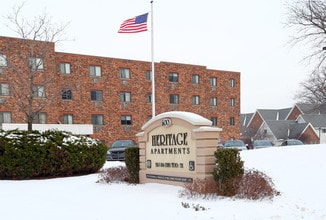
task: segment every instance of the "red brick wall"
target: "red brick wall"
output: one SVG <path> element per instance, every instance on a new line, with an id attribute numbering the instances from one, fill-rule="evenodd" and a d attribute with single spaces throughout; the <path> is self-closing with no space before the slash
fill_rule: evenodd
<path id="1" fill-rule="evenodd" d="M 62 114 L 73 114 L 75 124 L 91 124 L 91 114 L 102 114 L 104 118 L 104 125 L 94 128 L 94 137 L 104 141 L 109 144 L 116 139 L 136 139 L 134 135 L 141 131 L 141 127 L 152 114 L 152 105 L 146 101 L 146 94 L 151 93 L 151 81 L 146 80 L 146 71 L 151 69 L 151 63 L 140 61 L 83 55 L 55 52 L 53 47 L 54 59 L 51 55 L 52 60 L 48 60 L 44 62 L 55 63 L 55 69 L 56 79 L 51 89 L 53 93 L 59 92 L 63 89 L 71 89 L 73 100 L 62 100 L 60 95 L 52 105 L 46 107 L 43 111 L 47 113 L 47 123 L 56 123 L 62 120 Z M 155 64 L 156 115 L 164 112 L 173 110 L 194 112 L 208 118 L 217 117 L 218 121 L 217 126 L 224 129 L 220 136 L 223 142 L 231 137 L 239 139 L 240 135 L 240 72 L 213 70 L 208 69 L 204 66 L 161 62 Z M 12 114 L 12 122 L 18 123 L 22 121 L 17 117 L 20 113 L 18 109 L 14 107 L 14 101 L 12 97 L 4 97 L 9 101 L 4 105 L 0 105 L 0 112 L 11 110 Z M 95 102 L 90 100 L 90 89 L 103 91 L 103 101 Z M 89 65 L 101 66 L 102 77 L 91 77 L 89 71 Z M 61 74 L 59 67 L 61 62 L 71 63 L 71 75 Z M 120 102 L 120 92 L 131 92 L 131 102 L 126 106 Z M 119 68 L 130 68 L 130 79 L 123 82 L 119 76 Z M 126 127 L 120 124 L 120 115 L 132 115 L 132 125 Z M 179 81 L 174 87 L 168 78 L 170 72 L 175 72 L 179 74 Z M 169 100 L 169 94 L 179 94 L 179 105 L 170 105 Z M 0 37 L 0 53 L 7 53 L 1 42 L 14 39 Z M 200 99 L 200 106 L 192 105 L 192 95 L 198 95 Z M 211 77 L 217 77 L 216 91 L 212 89 L 209 81 Z M 199 84 L 192 84 L 192 74 L 199 74 Z M 210 106 L 210 97 L 217 97 L 217 107 Z M 229 82 L 230 78 L 235 79 L 235 85 L 232 89 Z M 230 98 L 235 98 L 235 107 L 230 107 Z M 234 117 L 235 125 L 230 127 L 230 117 Z"/>

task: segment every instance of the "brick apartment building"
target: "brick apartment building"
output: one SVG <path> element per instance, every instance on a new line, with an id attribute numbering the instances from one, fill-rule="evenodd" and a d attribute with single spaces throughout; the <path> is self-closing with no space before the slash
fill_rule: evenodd
<path id="1" fill-rule="evenodd" d="M 151 88 L 151 62 L 56 52 L 54 43 L 50 42 L 33 41 L 6 37 L 0 37 L 0 123 L 26 123 L 23 113 L 19 109 L 15 101 L 18 98 L 12 95 L 10 84 L 16 80 L 24 80 L 18 75 L 14 74 L 13 68 L 28 68 L 27 56 L 31 60 L 41 61 L 42 65 L 36 70 L 40 73 L 35 80 L 35 85 L 41 93 L 36 92 L 37 99 L 51 99 L 36 117 L 35 123 L 61 124 L 93 124 L 93 137 L 104 141 L 108 144 L 117 139 L 136 139 L 134 135 L 141 131 L 142 125 L 152 117 Z M 186 111 L 196 113 L 212 120 L 213 124 L 222 128 L 221 141 L 240 137 L 240 72 L 214 70 L 208 69 L 204 66 L 164 62 L 155 63 L 155 71 L 156 115 L 169 111 Z M 42 83 L 51 79 L 51 86 L 42 87 Z"/>

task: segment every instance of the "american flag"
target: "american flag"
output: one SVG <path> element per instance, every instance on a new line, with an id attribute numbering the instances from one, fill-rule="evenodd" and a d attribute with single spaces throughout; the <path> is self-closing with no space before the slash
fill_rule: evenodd
<path id="1" fill-rule="evenodd" d="M 122 23 L 118 32 L 119 33 L 137 33 L 147 31 L 147 21 L 148 13 L 147 13 L 126 20 Z"/>

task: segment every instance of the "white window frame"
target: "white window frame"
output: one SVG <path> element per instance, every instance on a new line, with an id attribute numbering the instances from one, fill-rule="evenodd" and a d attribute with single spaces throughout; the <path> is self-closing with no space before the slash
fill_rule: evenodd
<path id="1" fill-rule="evenodd" d="M 92 114 L 91 119 L 93 125 L 104 125 L 103 119 L 103 115 L 101 114 Z"/>
<path id="2" fill-rule="evenodd" d="M 90 91 L 91 101 L 102 101 L 103 99 L 103 94 L 102 90 L 92 90 Z M 95 91 L 95 96 L 93 95 L 94 93 Z"/>
<path id="3" fill-rule="evenodd" d="M 179 104 L 179 95 L 177 94 L 170 94 L 170 101 L 169 99 L 170 104 Z"/>
<path id="4" fill-rule="evenodd" d="M 47 118 L 47 116 L 45 112 L 40 112 L 36 114 L 33 120 L 33 124 L 46 124 Z"/>
<path id="5" fill-rule="evenodd" d="M 234 98 L 230 98 L 230 106 L 233 107 L 235 106 L 235 99 Z"/>
<path id="6" fill-rule="evenodd" d="M 147 70 L 146 73 L 146 80 L 151 81 L 152 81 L 152 71 L 151 70 Z"/>
<path id="7" fill-rule="evenodd" d="M 0 112 L 0 124 L 5 123 L 11 123 L 11 113 L 9 112 Z"/>
<path id="8" fill-rule="evenodd" d="M 199 84 L 199 75 L 197 74 L 193 74 L 192 77 L 192 84 Z"/>
<path id="9" fill-rule="evenodd" d="M 152 103 L 152 93 L 148 93 L 146 96 L 147 103 Z"/>
<path id="10" fill-rule="evenodd" d="M 217 98 L 215 97 L 211 97 L 210 100 L 210 105 L 213 106 L 217 106 Z"/>
<path id="11" fill-rule="evenodd" d="M 210 77 L 210 84 L 211 86 L 215 86 L 216 88 L 217 84 L 217 78 L 215 77 Z"/>
<path id="12" fill-rule="evenodd" d="M 120 79 L 130 79 L 130 69 L 128 68 L 119 68 L 119 73 Z"/>
<path id="13" fill-rule="evenodd" d="M 45 98 L 45 87 L 43 86 L 33 85 L 33 93 L 34 97 L 41 98 Z"/>
<path id="14" fill-rule="evenodd" d="M 70 74 L 71 72 L 70 63 L 63 62 L 61 63 L 60 64 L 60 73 L 63 74 Z"/>
<path id="15" fill-rule="evenodd" d="M 169 82 L 176 83 L 180 82 L 179 81 L 179 74 L 175 72 L 170 72 L 169 75 Z"/>
<path id="16" fill-rule="evenodd" d="M 101 77 L 102 75 L 101 66 L 91 65 L 90 67 L 89 65 L 90 76 L 97 77 Z"/>
<path id="17" fill-rule="evenodd" d="M 229 81 L 231 89 L 232 88 L 236 87 L 235 86 L 235 81 L 232 77 Z"/>
<path id="18" fill-rule="evenodd" d="M 200 97 L 198 95 L 194 95 L 193 97 L 192 95 L 192 104 L 195 105 L 199 105 L 200 103 Z"/>
<path id="19" fill-rule="evenodd" d="M 31 69 L 36 70 L 43 70 L 44 68 L 44 63 L 42 58 L 32 57 L 30 57 L 29 60 L 29 64 Z"/>
<path id="20" fill-rule="evenodd" d="M 5 83 L 0 83 L 0 96 L 9 96 L 10 94 L 9 84 Z"/>
<path id="21" fill-rule="evenodd" d="M 121 118 L 121 125 L 132 125 L 132 116 L 130 115 L 122 115 Z"/>
<path id="22" fill-rule="evenodd" d="M 0 54 L 0 68 L 3 67 L 7 67 L 7 56 L 4 54 Z"/>
<path id="23" fill-rule="evenodd" d="M 131 92 L 120 92 L 120 101 L 123 102 L 131 102 Z"/>
<path id="24" fill-rule="evenodd" d="M 63 124 L 73 124 L 73 115 L 71 114 L 63 114 Z"/>

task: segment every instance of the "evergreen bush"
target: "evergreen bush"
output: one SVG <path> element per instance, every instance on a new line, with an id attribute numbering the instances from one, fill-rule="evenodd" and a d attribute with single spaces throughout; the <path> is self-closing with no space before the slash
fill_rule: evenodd
<path id="1" fill-rule="evenodd" d="M 54 177 L 76 175 L 92 173 L 98 171 L 104 165 L 106 158 L 107 147 L 101 142 L 88 137 L 70 134 L 70 133 L 52 130 L 41 132 L 35 131 L 28 133 L 27 131 L 14 130 L 10 131 L 0 131 L 0 179 L 24 179 L 48 177 Z"/>
<path id="2" fill-rule="evenodd" d="M 139 148 L 137 147 L 130 147 L 125 149 L 125 163 L 127 168 L 130 175 L 130 182 L 133 183 L 139 183 L 139 172 L 140 168 L 139 163 Z"/>

